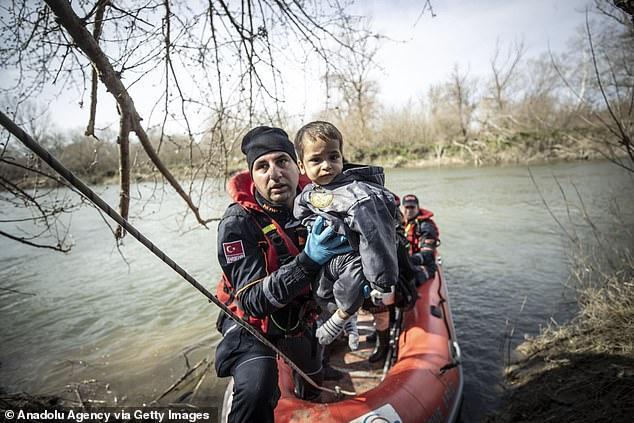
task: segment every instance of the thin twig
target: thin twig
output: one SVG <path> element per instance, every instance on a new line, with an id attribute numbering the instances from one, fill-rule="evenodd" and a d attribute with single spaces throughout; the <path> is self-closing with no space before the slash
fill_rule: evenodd
<path id="1" fill-rule="evenodd" d="M 565 234 L 572 242 L 576 242 L 576 238 L 570 235 L 569 233 L 560 221 L 555 215 L 545 199 L 535 179 L 531 170 L 530 166 L 527 166 L 528 173 L 542 201 L 548 212 Z"/>
<path id="2" fill-rule="evenodd" d="M 33 293 L 18 291 L 20 290 L 15 290 L 10 288 L 0 287 L 0 290 L 5 291 L 16 293 L 22 295 L 31 296 L 35 296 L 38 294 Z"/>
<path id="3" fill-rule="evenodd" d="M 56 251 L 63 252 L 65 253 L 70 251 L 72 247 L 64 247 L 61 243 L 54 246 L 50 245 L 39 244 L 32 242 L 20 237 L 17 237 L 1 230 L 0 231 L 0 235 L 8 238 L 25 244 L 33 247 L 46 249 L 50 249 Z"/>
<path id="4" fill-rule="evenodd" d="M 151 402 L 153 403 L 157 403 L 164 397 L 172 391 L 200 366 L 204 363 L 208 361 L 206 357 L 199 361 L 196 365 L 188 370 L 175 382 L 161 394 Z"/>
<path id="5" fill-rule="evenodd" d="M 205 368 L 202 373 L 201 377 L 200 377 L 198 382 L 194 388 L 191 396 L 191 400 L 193 403 L 194 398 L 202 384 L 207 375 L 212 364 L 211 360 L 209 360 Z"/>

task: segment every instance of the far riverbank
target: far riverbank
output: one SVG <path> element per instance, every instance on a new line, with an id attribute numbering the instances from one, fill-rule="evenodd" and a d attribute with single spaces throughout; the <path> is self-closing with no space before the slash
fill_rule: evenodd
<path id="1" fill-rule="evenodd" d="M 530 143 L 523 145 L 513 145 L 498 149 L 481 146 L 477 144 L 454 144 L 436 149 L 378 147 L 354 151 L 346 157 L 352 162 L 381 166 L 388 169 L 408 169 L 442 167 L 475 167 L 507 165 L 536 165 L 605 159 L 596 149 L 576 145 L 565 148 L 555 143 L 552 148 L 532 148 Z M 168 165 L 170 172 L 180 181 L 186 181 L 195 178 L 222 178 L 234 172 L 245 168 L 244 158 L 240 153 L 230 154 L 223 166 L 209 166 L 203 162 L 192 165 L 183 160 L 171 161 Z M 117 165 L 115 152 L 107 156 L 108 166 L 105 162 L 95 161 L 85 163 L 73 159 L 69 162 L 60 156 L 61 161 L 77 176 L 90 185 L 105 185 L 118 184 L 119 174 L 113 170 Z M 48 171 L 50 178 L 15 167 L 1 166 L 0 173 L 22 189 L 34 187 L 51 187 L 64 184 L 63 180 L 57 175 Z M 130 170 L 130 181 L 141 182 L 161 180 L 162 176 L 148 160 L 135 160 Z M 46 171 L 47 166 L 43 164 L 41 170 Z M 18 156 L 15 162 L 21 162 Z"/>

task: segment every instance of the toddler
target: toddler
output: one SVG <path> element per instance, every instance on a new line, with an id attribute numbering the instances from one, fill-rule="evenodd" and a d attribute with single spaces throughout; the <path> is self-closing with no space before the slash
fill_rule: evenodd
<path id="1" fill-rule="evenodd" d="M 294 215 L 308 227 L 320 215 L 341 234 L 346 234 L 354 252 L 335 257 L 325 264 L 318 279 L 318 287 L 314 291 L 318 302 L 331 316 L 317 330 L 317 338 L 322 345 L 330 344 L 345 328 L 349 338 L 349 347 L 354 350 L 358 347 L 358 334 L 355 313 L 362 305 L 366 292 L 373 288 L 373 294 L 390 292 L 398 280 L 398 264 L 396 250 L 396 205 L 394 195 L 384 188 L 384 173 L 381 167 L 358 165 L 344 163 L 342 151 L 343 140 L 341 134 L 335 126 L 327 122 L 317 121 L 306 124 L 298 131 L 295 140 L 299 168 L 312 182 L 295 198 Z"/>

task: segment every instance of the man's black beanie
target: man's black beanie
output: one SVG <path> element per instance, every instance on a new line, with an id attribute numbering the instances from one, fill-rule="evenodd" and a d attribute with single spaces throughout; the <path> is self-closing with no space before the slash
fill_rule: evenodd
<path id="1" fill-rule="evenodd" d="M 260 126 L 250 130 L 242 139 L 241 151 L 246 155 L 249 171 L 252 171 L 253 164 L 257 158 L 265 154 L 276 151 L 281 151 L 287 153 L 297 164 L 297 158 L 294 147 L 285 131 L 279 128 L 274 128 L 266 126 Z"/>

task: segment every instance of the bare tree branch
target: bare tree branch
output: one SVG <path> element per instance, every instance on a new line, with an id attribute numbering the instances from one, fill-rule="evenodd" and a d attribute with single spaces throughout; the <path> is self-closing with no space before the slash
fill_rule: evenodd
<path id="1" fill-rule="evenodd" d="M 90 33 L 86 30 L 78 16 L 74 12 L 68 2 L 64 0 L 45 0 L 58 17 L 60 22 L 73 38 L 76 44 L 98 69 L 102 81 L 119 105 L 121 116 L 129 119 L 131 128 L 137 135 L 144 149 L 154 165 L 167 180 L 186 203 L 195 216 L 198 222 L 206 227 L 206 221 L 200 216 L 198 208 L 181 187 L 175 178 L 162 162 L 154 150 L 144 129 L 141 124 L 141 119 L 137 112 L 132 99 L 108 59 L 99 47 Z"/>
<path id="2" fill-rule="evenodd" d="M 89 120 L 85 134 L 88 136 L 95 136 L 94 130 L 95 128 L 95 122 L 97 106 L 98 78 L 97 70 L 93 66 L 92 70 L 90 100 L 90 111 Z M 101 35 L 104 15 L 110 0 L 99 0 L 95 6 L 96 13 L 95 14 L 95 19 L 93 31 L 93 38 L 98 45 Z"/>
<path id="3" fill-rule="evenodd" d="M 91 182 L 99 182 L 89 171 L 97 168 L 109 178 L 117 173 L 117 153 L 121 214 L 131 214 L 130 178 L 133 171 L 137 177 L 154 179 L 158 195 L 146 195 L 142 201 L 160 201 L 165 181 L 176 191 L 199 222 L 204 225 L 209 221 L 201 216 L 199 210 L 215 176 L 226 176 L 236 154 L 236 140 L 255 122 L 282 125 L 285 118 L 281 60 L 298 57 L 308 63 L 316 59 L 330 70 L 334 50 L 347 51 L 354 56 L 355 30 L 360 20 L 347 12 L 350 1 L 318 2 L 263 0 L 236 2 L 210 0 L 197 3 L 161 0 L 132 0 L 124 3 L 107 0 L 89 0 L 71 3 L 66 0 L 48 0 L 42 4 L 16 0 L 2 6 L 3 19 L 0 23 L 0 69 L 10 71 L 11 79 L 0 87 L 2 93 L 12 96 L 13 119 L 20 115 L 28 100 L 49 92 L 52 82 L 55 96 L 76 92 L 79 106 L 88 105 L 85 134 L 99 141 L 57 139 L 49 143 L 63 159 L 70 160 L 83 176 L 90 174 Z M 112 129 L 106 137 L 99 125 L 105 101 L 98 97 L 98 78 L 116 102 L 120 117 L 118 137 Z M 37 161 L 30 163 L 25 152 L 19 152 L 15 161 L 26 168 L 34 167 L 35 172 L 17 172 L 17 166 L 9 165 L 11 175 L 20 177 L 22 183 L 53 184 L 53 179 L 39 174 Z M 143 96 L 150 96 L 151 111 L 141 119 L 141 102 L 133 103 L 132 95 L 140 84 L 144 89 Z M 341 28 L 346 28 L 353 37 L 343 38 Z M 141 147 L 149 160 L 139 160 Z M 182 129 L 182 135 L 172 128 L 176 125 Z M 23 195 L 14 188 L 13 195 Z M 194 119 L 205 122 L 197 126 Z M 140 144 L 129 133 L 136 134 Z M 366 37 L 364 28 L 359 36 Z"/>
<path id="4" fill-rule="evenodd" d="M 65 247 L 61 244 L 53 245 L 47 245 L 35 243 L 28 240 L 22 237 L 15 236 L 1 230 L 0 231 L 0 235 L 18 242 L 37 248 L 50 249 L 55 251 L 64 252 L 69 252 L 71 248 L 69 247 Z"/>

